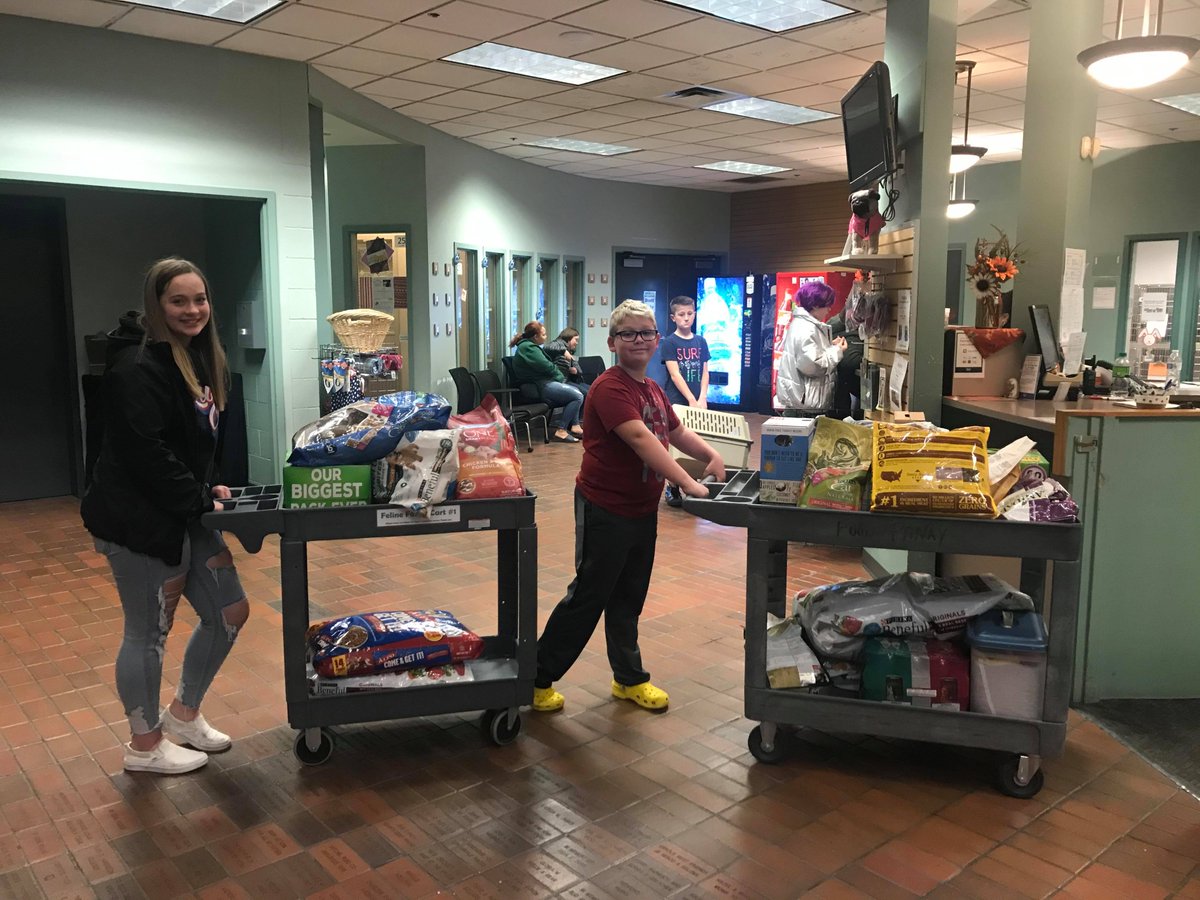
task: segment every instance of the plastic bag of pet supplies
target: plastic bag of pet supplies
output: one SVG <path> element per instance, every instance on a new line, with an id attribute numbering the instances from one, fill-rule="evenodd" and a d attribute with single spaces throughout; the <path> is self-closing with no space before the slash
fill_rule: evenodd
<path id="1" fill-rule="evenodd" d="M 436 394 L 413 392 L 399 392 L 344 407 L 301 428 L 292 437 L 293 449 L 287 460 L 293 465 L 308 466 L 370 463 L 391 453 L 406 432 L 422 429 L 444 428 L 450 413 L 450 405 L 446 399 Z"/>
<path id="2" fill-rule="evenodd" d="M 872 456 L 873 469 L 871 511 L 994 518 L 998 512 L 991 493 L 987 445 L 989 429 L 985 427 L 966 427 L 950 430 L 877 422 L 874 426 Z"/>
<path id="3" fill-rule="evenodd" d="M 458 429 L 439 429 L 426 431 L 412 431 L 405 434 L 394 451 L 384 457 L 394 474 L 394 488 L 388 502 L 414 511 L 427 513 L 429 507 L 445 501 L 452 496 L 458 475 Z"/>
<path id="4" fill-rule="evenodd" d="M 804 640 L 801 623 L 794 617 L 780 619 L 768 613 L 766 636 L 766 667 L 769 686 L 776 689 L 807 687 L 816 684 L 822 674 L 822 667 L 816 655 Z"/>
<path id="5" fill-rule="evenodd" d="M 484 641 L 446 610 L 417 610 L 413 611 L 385 611 L 355 615 L 310 624 L 307 634 L 313 669 L 318 676 L 329 678 L 369 675 L 422 667 L 437 666 L 480 657 Z"/>
<path id="6" fill-rule="evenodd" d="M 857 659 L 866 638 L 875 636 L 951 638 L 963 633 L 968 619 L 995 607 L 1012 610 L 1033 610 L 1032 599 L 991 574 L 951 577 L 936 577 L 921 573 L 902 573 L 870 581 L 850 581 L 819 587 L 796 597 L 795 611 L 812 646 L 822 658 Z"/>

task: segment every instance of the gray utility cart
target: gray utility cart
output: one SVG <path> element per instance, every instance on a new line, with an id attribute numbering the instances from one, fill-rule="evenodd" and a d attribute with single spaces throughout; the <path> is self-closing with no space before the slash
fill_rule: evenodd
<path id="1" fill-rule="evenodd" d="M 285 692 L 289 725 L 299 730 L 294 747 L 297 758 L 313 766 L 327 761 L 333 750 L 333 737 L 327 726 L 483 710 L 482 728 L 493 742 L 501 746 L 515 740 L 521 725 L 519 706 L 531 704 L 536 666 L 537 557 L 534 494 L 519 498 L 454 502 L 432 507 L 428 518 L 394 506 L 280 509 L 279 485 L 264 487 L 236 488 L 224 511 L 207 513 L 201 521 L 208 527 L 234 534 L 249 553 L 258 553 L 267 534 L 280 534 L 281 587 Z M 497 635 L 484 636 L 483 656 L 471 663 L 473 680 L 357 693 L 311 695 L 308 681 L 306 632 L 310 623 L 307 554 L 308 542 L 466 532 L 495 532 L 497 544 Z"/>
<path id="2" fill-rule="evenodd" d="M 1070 525 L 807 509 L 758 502 L 758 472 L 743 470 L 724 485 L 712 485 L 710 499 L 684 498 L 684 510 L 718 524 L 747 528 L 746 624 L 745 629 L 745 717 L 760 722 L 749 735 L 749 750 L 759 762 L 774 763 L 786 757 L 791 731 L 778 726 L 804 726 L 827 732 L 868 734 L 995 750 L 1004 754 L 998 768 L 998 787 L 1015 797 L 1032 797 L 1042 788 L 1041 759 L 1060 754 L 1065 743 L 1075 644 L 1082 537 L 1081 525 Z M 926 554 L 959 553 L 1021 558 L 1021 590 L 1031 596 L 1038 610 L 1048 615 L 1049 644 L 1041 718 L 1030 720 L 924 708 L 769 687 L 766 672 L 766 615 L 788 616 L 787 562 L 789 541 L 858 548 L 868 547 L 921 551 Z M 1050 603 L 1043 597 L 1047 560 L 1054 561 Z"/>

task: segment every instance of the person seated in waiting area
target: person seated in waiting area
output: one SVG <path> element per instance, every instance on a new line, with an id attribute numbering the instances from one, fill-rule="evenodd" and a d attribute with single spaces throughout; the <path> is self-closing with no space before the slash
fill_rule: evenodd
<path id="1" fill-rule="evenodd" d="M 554 341 L 549 341 L 543 345 L 542 349 L 563 374 L 567 383 L 577 387 L 586 397 L 588 385 L 584 380 L 578 362 L 577 352 L 580 336 L 578 330 L 571 328 L 564 328 Z"/>
<path id="2" fill-rule="evenodd" d="M 777 397 L 785 415 L 806 416 L 828 415 L 833 405 L 837 367 L 846 348 L 846 338 L 832 337 L 830 327 L 824 320 L 835 302 L 834 290 L 823 282 L 809 282 L 801 285 L 796 293 L 791 320 L 786 331 L 777 380 Z"/>
<path id="3" fill-rule="evenodd" d="M 541 400 L 553 408 L 561 408 L 559 425 L 552 438 L 561 442 L 578 443 L 583 431 L 580 420 L 584 394 L 577 385 L 568 384 L 564 375 L 543 350 L 547 335 L 544 325 L 537 321 L 530 321 L 510 342 L 510 346 L 515 348 L 512 367 L 516 383 L 513 387 L 529 384 L 535 387 Z"/>

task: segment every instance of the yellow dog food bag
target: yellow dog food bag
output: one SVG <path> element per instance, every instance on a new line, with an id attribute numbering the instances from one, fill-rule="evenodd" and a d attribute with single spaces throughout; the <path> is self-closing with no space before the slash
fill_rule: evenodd
<path id="1" fill-rule="evenodd" d="M 987 447 L 989 429 L 985 427 L 968 427 L 950 430 L 935 430 L 913 425 L 877 422 L 872 429 L 872 511 L 991 518 L 997 517 L 996 505 L 990 492 Z"/>

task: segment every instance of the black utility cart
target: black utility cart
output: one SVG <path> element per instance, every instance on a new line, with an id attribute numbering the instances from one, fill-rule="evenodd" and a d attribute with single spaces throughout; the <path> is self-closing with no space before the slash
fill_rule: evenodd
<path id="1" fill-rule="evenodd" d="M 513 741 L 521 728 L 519 706 L 531 704 L 536 666 L 537 547 L 534 494 L 508 499 L 453 502 L 431 507 L 428 518 L 394 506 L 380 505 L 338 508 L 280 509 L 280 486 L 236 488 L 225 510 L 204 515 L 205 526 L 234 534 L 249 553 L 258 553 L 267 534 L 280 534 L 281 587 L 285 692 L 289 725 L 299 731 L 294 747 L 297 758 L 310 766 L 328 761 L 334 746 L 329 726 L 479 710 L 484 710 L 482 725 L 487 736 L 499 746 Z M 307 664 L 306 632 L 310 623 L 307 556 L 308 542 L 466 532 L 494 532 L 497 540 L 497 635 L 485 635 L 483 657 L 470 663 L 474 680 L 388 690 L 314 696 L 310 693 Z"/>
<path id="2" fill-rule="evenodd" d="M 684 511 L 715 523 L 747 529 L 745 657 L 745 716 L 759 722 L 749 736 L 749 750 L 759 762 L 774 763 L 787 757 L 791 730 L 779 726 L 804 726 L 827 732 L 868 734 L 995 750 L 1003 754 L 996 773 L 1000 790 L 1014 797 L 1033 797 L 1042 787 L 1041 759 L 1061 754 L 1065 743 L 1075 645 L 1082 529 L 1078 524 L 1054 524 L 808 509 L 762 503 L 758 499 L 758 472 L 742 470 L 726 484 L 711 486 L 710 499 L 684 498 Z M 830 696 L 798 689 L 771 689 L 766 676 L 766 614 L 789 615 L 787 578 L 788 546 L 790 541 L 859 548 L 867 547 L 923 551 L 927 554 L 958 553 L 1021 558 L 1021 590 L 1033 598 L 1037 610 L 1047 616 L 1048 649 L 1043 707 L 1039 719 L 1027 720 Z M 1046 561 L 1054 561 L 1050 603 L 1044 595 Z"/>

